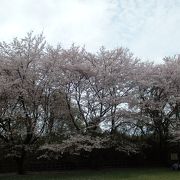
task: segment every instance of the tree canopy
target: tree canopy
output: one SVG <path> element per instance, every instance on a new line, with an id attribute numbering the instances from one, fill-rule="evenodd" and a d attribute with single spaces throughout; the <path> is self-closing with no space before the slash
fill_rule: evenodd
<path id="1" fill-rule="evenodd" d="M 6 155 L 15 158 L 19 165 L 19 172 L 22 173 L 23 162 L 26 155 L 29 150 L 34 147 L 59 153 L 68 150 L 73 153 L 78 153 L 82 150 L 89 151 L 93 149 L 113 147 L 121 151 L 134 152 L 139 149 L 130 138 L 134 136 L 139 137 L 145 137 L 152 136 L 159 142 L 161 149 L 165 148 L 169 140 L 175 132 L 178 132 L 180 116 L 179 112 L 180 108 L 180 57 L 178 56 L 164 58 L 164 63 L 159 65 L 148 62 L 143 62 L 132 54 L 128 49 L 120 48 L 111 50 L 107 50 L 103 47 L 96 53 L 92 53 L 88 52 L 83 48 L 72 45 L 69 49 L 65 49 L 60 46 L 54 47 L 47 44 L 42 34 L 36 35 L 29 33 L 22 39 L 15 38 L 11 43 L 1 42 L 0 45 L 0 136 L 2 147 L 7 151 Z"/>

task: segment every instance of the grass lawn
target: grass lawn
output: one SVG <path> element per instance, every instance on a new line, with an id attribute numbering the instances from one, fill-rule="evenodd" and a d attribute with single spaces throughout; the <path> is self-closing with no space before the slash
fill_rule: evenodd
<path id="1" fill-rule="evenodd" d="M 58 172 L 60 173 L 51 172 L 37 173 L 20 176 L 18 175 L 0 175 L 0 180 L 51 180 L 100 180 L 149 180 L 179 180 L 180 178 L 180 171 L 173 171 L 169 169 L 163 168 L 158 168 L 150 169 L 146 168 L 142 169 L 116 169 L 112 170 L 108 169 L 96 171 L 87 170 L 77 171 Z"/>

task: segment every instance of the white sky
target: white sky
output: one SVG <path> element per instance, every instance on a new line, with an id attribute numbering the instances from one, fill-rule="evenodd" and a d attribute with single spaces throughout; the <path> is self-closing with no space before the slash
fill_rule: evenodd
<path id="1" fill-rule="evenodd" d="M 69 47 L 73 42 L 77 45 L 85 46 L 88 51 L 96 52 L 102 45 L 109 49 L 115 48 L 121 46 L 129 48 L 135 55 L 145 60 L 152 60 L 156 62 L 162 62 L 162 58 L 166 56 L 171 56 L 180 53 L 180 0 L 0 0 L 0 41 L 8 41 L 15 37 L 23 37 L 28 32 L 32 30 L 36 33 L 39 33 L 43 31 L 46 38 L 49 43 L 55 45 L 59 43 L 64 47 Z"/>

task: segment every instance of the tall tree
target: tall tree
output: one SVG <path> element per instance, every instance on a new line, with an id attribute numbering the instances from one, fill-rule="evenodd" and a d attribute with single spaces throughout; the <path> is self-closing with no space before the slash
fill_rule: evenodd
<path id="1" fill-rule="evenodd" d="M 16 159 L 18 167 L 18 171 L 21 175 L 23 172 L 23 165 L 26 154 L 27 149 L 37 141 L 44 131 L 46 125 L 47 119 L 47 115 L 45 107 L 48 104 L 45 100 L 49 89 L 48 84 L 49 80 L 47 76 L 49 69 L 44 69 L 43 60 L 46 56 L 45 49 L 45 41 L 42 35 L 33 36 L 33 33 L 28 33 L 26 37 L 20 40 L 16 38 L 10 43 L 8 44 L 4 42 L 0 43 L 0 57 L 1 61 L 0 68 L 0 77 L 1 81 L 0 94 L 0 138 L 4 141 L 5 145 L 9 148 L 9 155 L 13 156 Z"/>

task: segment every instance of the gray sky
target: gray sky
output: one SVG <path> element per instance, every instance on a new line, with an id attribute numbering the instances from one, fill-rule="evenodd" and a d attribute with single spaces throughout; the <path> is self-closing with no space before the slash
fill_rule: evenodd
<path id="1" fill-rule="evenodd" d="M 54 45 L 59 43 L 64 47 L 69 47 L 73 42 L 77 45 L 85 46 L 88 51 L 96 52 L 103 44 L 107 49 L 111 49 L 122 46 L 129 48 L 135 55 L 145 60 L 152 60 L 156 62 L 162 62 L 162 57 L 169 56 L 180 53 L 180 0 L 8 0 L 0 0 L 0 41 L 8 41 L 15 37 L 23 37 L 28 32 L 32 30 L 36 33 L 39 33 L 43 31 L 48 42 Z"/>

